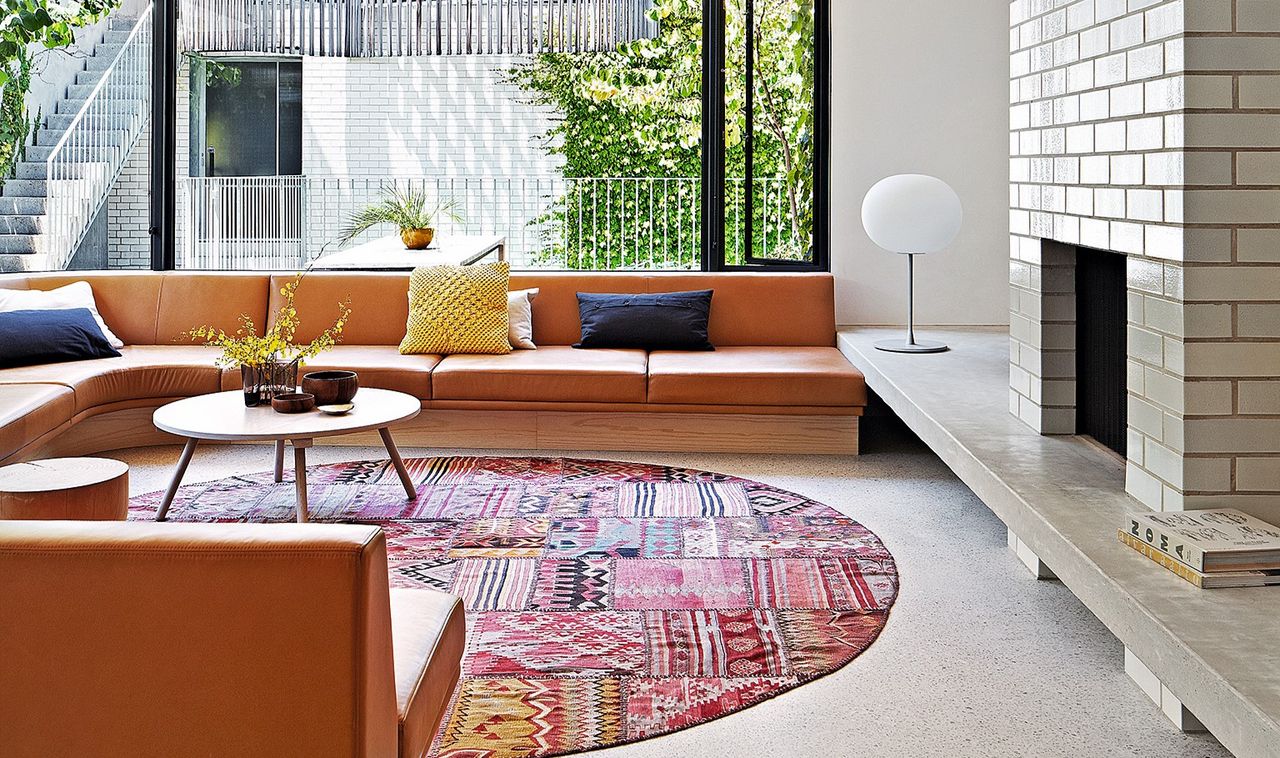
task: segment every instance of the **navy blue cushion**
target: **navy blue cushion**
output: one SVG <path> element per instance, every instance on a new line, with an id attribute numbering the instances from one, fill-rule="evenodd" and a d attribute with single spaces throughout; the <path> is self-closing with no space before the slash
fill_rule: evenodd
<path id="1" fill-rule="evenodd" d="M 577 293 L 581 323 L 581 336 L 576 348 L 623 348 L 655 350 L 715 350 L 708 338 L 708 323 L 713 290 L 641 294 Z"/>
<path id="2" fill-rule="evenodd" d="M 122 355 L 107 341 L 88 308 L 61 310 L 25 310 L 0 313 L 0 368 L 7 368 L 96 358 L 117 357 Z"/>

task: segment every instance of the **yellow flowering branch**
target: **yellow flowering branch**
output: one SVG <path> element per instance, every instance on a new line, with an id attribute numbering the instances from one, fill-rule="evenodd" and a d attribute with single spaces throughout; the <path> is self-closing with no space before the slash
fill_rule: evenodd
<path id="1" fill-rule="evenodd" d="M 269 329 L 260 335 L 252 318 L 246 314 L 239 316 L 240 328 L 232 334 L 208 325 L 195 327 L 184 334 L 189 339 L 221 348 L 222 352 L 215 363 L 225 368 L 244 366 L 258 367 L 274 362 L 289 363 L 314 357 L 338 343 L 351 314 L 350 299 L 338 303 L 339 315 L 334 324 L 308 343 L 300 345 L 294 342 L 300 322 L 295 303 L 296 291 L 304 275 L 300 273 L 279 291 L 283 300 Z"/>

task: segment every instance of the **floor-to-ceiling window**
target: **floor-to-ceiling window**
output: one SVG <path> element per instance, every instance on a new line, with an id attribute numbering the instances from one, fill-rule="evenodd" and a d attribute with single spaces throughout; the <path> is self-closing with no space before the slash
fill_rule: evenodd
<path id="1" fill-rule="evenodd" d="M 777 270 L 825 267 L 826 0 L 416 0 L 412 2 L 176 0 L 182 5 L 173 74 L 175 219 L 172 261 L 157 255 L 157 264 L 193 268 L 297 268 L 343 248 L 385 244 L 397 230 L 385 224 L 343 241 L 342 229 L 360 210 L 384 200 L 392 185 L 419 189 L 444 209 L 435 220 L 441 242 L 460 246 L 500 236 L 515 267 L 560 269 L 720 269 L 759 266 Z"/>

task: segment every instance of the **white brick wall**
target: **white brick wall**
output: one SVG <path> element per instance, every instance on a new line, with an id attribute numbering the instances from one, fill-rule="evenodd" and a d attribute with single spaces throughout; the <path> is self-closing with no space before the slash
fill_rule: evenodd
<path id="1" fill-rule="evenodd" d="M 530 105 L 521 89 L 503 82 L 505 71 L 520 61 L 519 56 L 444 56 L 376 59 L 303 58 L 303 171 L 310 176 L 340 175 L 361 176 L 559 176 L 563 161 L 546 155 L 540 138 L 552 125 L 554 111 Z"/>
<path id="2" fill-rule="evenodd" d="M 1129 427 L 1127 481 L 1128 492 L 1155 509 L 1235 505 L 1280 522 L 1280 315 L 1280 115 L 1280 3 L 1262 0 L 1013 0 L 1011 7 L 1011 411 L 1046 434 L 1074 431 L 1074 306 L 1073 249 L 1050 241 L 1114 250 L 1128 256 Z"/>

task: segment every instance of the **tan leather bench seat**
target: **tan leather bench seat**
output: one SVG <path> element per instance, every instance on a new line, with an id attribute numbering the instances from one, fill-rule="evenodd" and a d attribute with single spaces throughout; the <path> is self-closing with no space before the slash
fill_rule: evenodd
<path id="1" fill-rule="evenodd" d="M 74 405 L 74 394 L 70 388 L 52 384 L 22 384 L 0 386 L 0 459 L 7 457 L 43 435 L 54 430 L 72 418 Z"/>
<path id="2" fill-rule="evenodd" d="M 655 351 L 649 355 L 648 402 L 656 404 L 713 404 L 748 406 L 779 406 L 794 405 L 840 407 L 866 405 L 866 391 L 863 375 L 834 347 L 739 347 L 729 346 L 706 352 Z"/>
<path id="3" fill-rule="evenodd" d="M 431 399 L 431 374 L 441 357 L 433 355 L 401 355 L 395 345 L 338 345 L 316 357 L 302 367 L 298 378 L 309 372 L 331 370 L 350 370 L 358 373 L 360 386 L 404 392 L 425 401 Z M 222 389 L 240 389 L 242 385 L 240 371 L 228 371 L 223 372 Z"/>
<path id="4" fill-rule="evenodd" d="M 646 398 L 646 353 L 641 350 L 618 350 L 604 349 L 580 350 L 561 345 L 546 345 L 534 350 L 519 350 L 503 355 L 454 355 L 445 357 L 433 371 L 433 400 L 615 403 L 644 403 Z"/>
<path id="5" fill-rule="evenodd" d="M 99 407 L 130 400 L 176 398 L 219 391 L 221 387 L 220 372 L 213 362 L 218 353 L 217 348 L 183 345 L 130 345 L 121 349 L 121 357 L 59 363 L 0 370 L 0 384 L 53 384 L 69 387 L 75 392 L 75 414 Z"/>
<path id="6" fill-rule="evenodd" d="M 390 607 L 394 668 L 399 724 L 400 758 L 419 758 L 430 745 L 461 672 L 460 665 L 466 642 L 466 630 L 463 605 L 456 596 L 438 592 L 413 589 L 390 589 Z"/>

